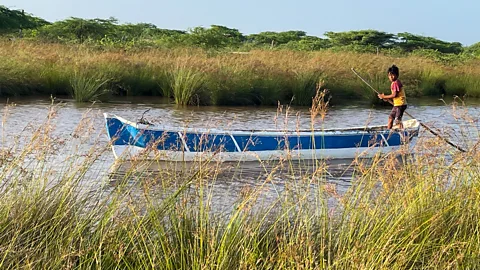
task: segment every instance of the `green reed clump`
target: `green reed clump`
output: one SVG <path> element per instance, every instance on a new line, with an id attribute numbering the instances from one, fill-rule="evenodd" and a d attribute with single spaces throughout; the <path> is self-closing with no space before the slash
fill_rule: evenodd
<path id="1" fill-rule="evenodd" d="M 322 72 L 317 70 L 311 71 L 304 71 L 300 72 L 295 70 L 292 82 L 292 91 L 293 97 L 292 95 L 293 104 L 304 106 L 310 106 L 312 103 L 312 98 L 316 95 L 317 85 L 323 79 Z"/>
<path id="2" fill-rule="evenodd" d="M 205 79 L 205 87 L 206 91 L 202 92 L 201 99 L 203 103 L 214 105 L 254 105 L 253 94 L 253 87 L 255 76 L 251 71 L 231 69 L 229 68 L 221 68 L 217 70 L 210 72 Z"/>
<path id="3" fill-rule="evenodd" d="M 444 71 L 438 68 L 428 68 L 430 69 L 425 69 L 421 71 L 417 78 L 417 86 L 425 95 L 434 96 L 439 96 L 446 93 L 446 81 L 447 79 L 445 75 Z"/>
<path id="4" fill-rule="evenodd" d="M 121 80 L 117 83 L 127 92 L 122 94 L 128 95 L 149 96 L 162 94 L 159 88 L 159 81 L 163 80 L 162 74 L 165 72 L 159 71 L 152 67 L 144 66 L 137 66 L 130 69 L 125 72 L 120 76 L 116 76 Z"/>
<path id="5" fill-rule="evenodd" d="M 195 98 L 199 94 L 203 87 L 205 78 L 204 74 L 200 71 L 196 69 L 182 65 L 178 65 L 170 71 L 169 75 L 170 85 L 174 99 L 176 104 L 180 105 L 199 104 L 198 98 L 196 101 Z"/>
<path id="6" fill-rule="evenodd" d="M 75 72 L 74 77 L 70 79 L 71 89 L 71 96 L 78 102 L 82 102 L 95 101 L 100 99 L 101 97 L 110 92 L 110 90 L 106 88 L 110 80 L 111 79 L 106 78 L 103 76 L 92 75 L 87 73 Z"/>
<path id="7" fill-rule="evenodd" d="M 171 86 L 169 72 L 165 70 L 163 70 L 156 73 L 155 77 L 157 85 L 157 88 L 160 95 L 167 98 L 173 98 L 173 91 Z"/>
<path id="8" fill-rule="evenodd" d="M 288 75 L 285 71 L 273 69 L 265 63 L 241 63 L 224 63 L 217 69 L 209 73 L 207 80 L 206 88 L 211 98 L 212 104 L 219 105 L 263 105 L 270 106 L 275 105 L 280 101 L 286 101 L 289 92 Z"/>
<path id="9" fill-rule="evenodd" d="M 28 95 L 34 92 L 34 89 L 38 86 L 37 84 L 35 71 L 31 70 L 29 66 L 24 67 L 18 66 L 21 64 L 8 57 L 0 57 L 0 96 L 13 96 Z"/>
<path id="10" fill-rule="evenodd" d="M 464 74 L 458 75 L 453 79 L 447 79 L 445 82 L 446 96 L 460 96 L 467 95 L 471 97 L 476 97 L 476 98 L 480 97 L 480 81 L 479 77 L 472 74 Z"/>
<path id="11" fill-rule="evenodd" d="M 40 71 L 39 86 L 40 84 L 38 91 L 45 94 L 65 94 L 71 91 L 71 87 L 70 77 L 73 72 L 70 70 L 62 70 L 56 67 L 47 67 Z"/>
<path id="12" fill-rule="evenodd" d="M 255 105 L 263 105 L 272 106 L 278 104 L 278 100 L 279 101 L 285 100 L 286 93 L 288 90 L 288 86 L 283 79 L 276 76 L 261 78 L 257 77 L 253 80 L 252 84 L 251 95 L 252 100 Z"/>

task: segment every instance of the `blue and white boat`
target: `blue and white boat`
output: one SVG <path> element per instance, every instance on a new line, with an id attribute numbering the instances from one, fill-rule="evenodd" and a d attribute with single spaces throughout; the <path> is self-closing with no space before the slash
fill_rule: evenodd
<path id="1" fill-rule="evenodd" d="M 115 115 L 104 114 L 108 136 L 110 140 L 115 158 L 125 161 L 143 159 L 173 161 L 187 161 L 212 160 L 229 162 L 236 161 L 254 161 L 292 159 L 296 160 L 315 159 L 347 159 L 359 157 L 370 158 L 379 153 L 387 153 L 405 147 L 412 146 L 418 135 L 420 124 L 416 119 L 408 120 L 403 122 L 404 129 L 398 130 L 389 130 L 384 126 L 367 126 L 351 128 L 312 130 L 229 130 L 186 128 L 168 128 L 147 124 L 132 122 Z"/>

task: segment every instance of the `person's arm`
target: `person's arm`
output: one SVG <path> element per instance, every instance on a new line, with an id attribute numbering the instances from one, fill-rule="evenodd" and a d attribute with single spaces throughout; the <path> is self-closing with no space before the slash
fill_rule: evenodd
<path id="1" fill-rule="evenodd" d="M 393 88 L 390 90 L 392 91 L 390 95 L 386 95 L 382 93 L 377 96 L 381 99 L 391 99 L 396 98 L 400 90 L 398 85 L 396 82 L 394 85 L 393 83 Z"/>
<path id="2" fill-rule="evenodd" d="M 381 99 L 392 99 L 396 97 L 397 97 L 398 93 L 399 92 L 393 91 L 392 92 L 390 95 L 380 94 L 377 96 Z"/>

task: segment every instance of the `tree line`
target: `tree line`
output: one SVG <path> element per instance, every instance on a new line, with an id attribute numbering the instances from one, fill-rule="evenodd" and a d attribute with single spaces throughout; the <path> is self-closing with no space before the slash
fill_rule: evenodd
<path id="1" fill-rule="evenodd" d="M 29 38 L 47 42 L 92 43 L 108 46 L 156 46 L 160 47 L 195 46 L 207 49 L 239 49 L 243 50 L 263 48 L 278 49 L 287 49 L 305 51 L 312 51 L 328 49 L 365 52 L 392 51 L 403 53 L 410 53 L 418 51 L 427 51 L 444 54 L 467 54 L 480 57 L 480 42 L 467 47 L 458 42 L 447 42 L 435 38 L 407 33 L 401 33 L 393 34 L 375 30 L 368 30 L 341 32 L 326 32 L 323 38 L 307 35 L 305 31 L 263 32 L 256 34 L 245 35 L 236 29 L 218 25 L 212 25 L 208 27 L 195 27 L 186 31 L 180 30 L 162 29 L 150 23 L 120 24 L 116 18 L 100 19 L 85 19 L 73 17 L 52 23 L 19 10 L 12 10 L 0 5 L 0 34 L 15 37 Z"/>

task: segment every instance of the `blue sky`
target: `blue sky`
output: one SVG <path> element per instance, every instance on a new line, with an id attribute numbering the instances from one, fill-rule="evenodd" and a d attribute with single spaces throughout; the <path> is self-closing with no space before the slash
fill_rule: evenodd
<path id="1" fill-rule="evenodd" d="M 311 35 L 322 37 L 326 31 L 343 31 L 371 29 L 392 33 L 407 32 L 433 37 L 446 41 L 458 41 L 467 46 L 480 41 L 478 26 L 480 26 L 480 0 L 382 0 L 333 0 L 329 1 L 317 0 L 297 0 L 293 1 L 277 0 L 245 0 L 241 1 L 225 0 L 173 0 L 169 1 L 137 0 L 41 0 L 2 0 L 0 4 L 13 9 L 23 9 L 27 12 L 52 22 L 70 17 L 91 18 L 104 18 L 115 17 L 122 23 L 137 23 L 141 22 L 152 23 L 161 28 L 184 30 L 198 26 L 208 27 L 213 24 L 239 29 L 243 34 L 249 34 L 270 31 L 302 30 Z"/>

